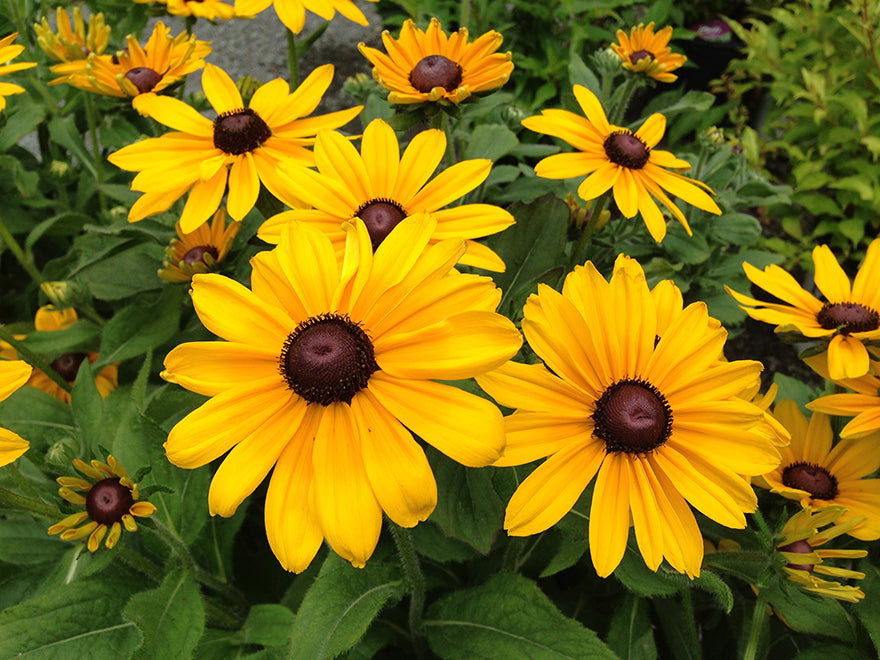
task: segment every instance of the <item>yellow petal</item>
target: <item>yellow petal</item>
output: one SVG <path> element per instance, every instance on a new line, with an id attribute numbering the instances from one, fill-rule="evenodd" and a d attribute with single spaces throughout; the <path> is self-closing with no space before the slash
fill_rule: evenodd
<path id="1" fill-rule="evenodd" d="M 176 383 L 191 391 L 208 396 L 212 396 L 243 383 L 264 379 L 278 372 L 279 365 L 280 347 L 272 348 L 228 342 L 208 341 L 206 342 L 188 342 L 177 346 L 165 357 L 163 377 L 167 381 Z"/>
<path id="2" fill-rule="evenodd" d="M 623 462 L 631 460 L 627 454 L 608 454 L 598 472 L 590 510 L 589 535 L 589 545 L 592 561 L 597 573 L 601 577 L 607 577 L 616 569 L 624 555 L 630 523 L 629 472 Z"/>
<path id="3" fill-rule="evenodd" d="M 14 461 L 28 450 L 29 446 L 28 442 L 15 433 L 4 428 L 0 428 L 0 466 L 8 465 Z"/>
<path id="4" fill-rule="evenodd" d="M 828 365 L 829 375 L 832 380 L 841 380 L 851 378 L 858 378 L 868 373 L 870 369 L 870 356 L 861 341 L 847 334 L 836 334 L 828 345 Z"/>
<path id="5" fill-rule="evenodd" d="M 814 279 L 815 284 L 829 302 L 851 302 L 851 291 L 850 280 L 830 249 L 827 245 L 821 245 L 814 248 L 812 255 L 815 268 Z"/>

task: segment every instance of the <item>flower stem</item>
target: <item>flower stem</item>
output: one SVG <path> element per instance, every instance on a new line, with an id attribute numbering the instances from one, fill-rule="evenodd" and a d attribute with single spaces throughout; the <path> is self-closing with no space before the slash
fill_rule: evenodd
<path id="1" fill-rule="evenodd" d="M 624 118 L 624 116 L 631 100 L 632 95 L 641 84 L 640 76 L 633 75 L 628 77 L 620 93 L 620 99 L 611 110 L 608 115 L 609 123 L 613 125 L 620 125 Z"/>
<path id="2" fill-rule="evenodd" d="M 95 168 L 95 174 L 98 192 L 100 209 L 103 212 L 107 211 L 107 201 L 102 189 L 104 178 L 103 162 L 100 145 L 98 137 L 96 113 L 91 95 L 87 92 L 82 92 L 85 96 L 85 104 Z"/>
<path id="3" fill-rule="evenodd" d="M 746 647 L 742 660 L 755 660 L 760 642 L 761 634 L 767 619 L 767 602 L 762 593 L 759 593 L 754 609 Z"/>
<path id="4" fill-rule="evenodd" d="M 71 385 L 66 381 L 52 368 L 48 362 L 29 349 L 8 330 L 5 325 L 0 324 L 0 339 L 10 344 L 16 351 L 19 357 L 35 368 L 41 371 L 54 382 L 65 391 L 70 392 L 72 389 Z"/>
<path id="5" fill-rule="evenodd" d="M 425 604 L 425 596 L 426 588 L 425 581 L 409 530 L 401 527 L 389 521 L 390 528 L 397 547 L 403 573 L 408 585 L 410 598 L 410 604 L 408 620 L 411 638 L 417 658 L 426 658 L 431 657 L 423 633 L 423 622 L 422 617 Z"/>
<path id="6" fill-rule="evenodd" d="M 292 31 L 288 30 L 286 32 L 288 50 L 287 61 L 290 78 L 290 87 L 295 89 L 299 84 L 299 78 L 298 67 L 299 55 L 297 49 L 296 36 Z"/>
<path id="7" fill-rule="evenodd" d="M 570 272 L 577 265 L 582 264 L 582 254 L 596 230 L 596 226 L 605 208 L 607 202 L 612 193 L 612 189 L 610 187 L 606 192 L 599 196 L 593 204 L 590 217 L 575 246 L 572 251 L 567 271 Z"/>
<path id="8" fill-rule="evenodd" d="M 43 283 L 46 280 L 31 260 L 27 257 L 19 244 L 8 229 L 0 215 L 0 239 L 9 249 L 20 263 L 23 268 L 38 285 Z"/>
<path id="9" fill-rule="evenodd" d="M 7 507 L 27 511 L 41 518 L 54 521 L 62 517 L 63 514 L 55 507 L 32 498 L 22 496 L 15 493 L 4 488 L 0 488 L 0 508 L 5 508 Z"/>

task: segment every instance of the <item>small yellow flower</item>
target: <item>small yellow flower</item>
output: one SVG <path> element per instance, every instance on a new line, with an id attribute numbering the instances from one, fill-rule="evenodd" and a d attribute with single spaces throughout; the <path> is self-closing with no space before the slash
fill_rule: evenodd
<path id="1" fill-rule="evenodd" d="M 654 23 L 652 22 L 645 26 L 641 24 L 637 27 L 632 28 L 629 36 L 622 30 L 617 31 L 616 35 L 618 42 L 610 46 L 621 59 L 623 68 L 636 73 L 642 73 L 658 81 L 670 83 L 678 79 L 672 72 L 682 66 L 687 60 L 686 56 L 672 53 L 668 45 L 673 32 L 672 27 L 668 26 L 654 34 Z"/>
<path id="2" fill-rule="evenodd" d="M 11 44 L 17 38 L 18 34 L 17 32 L 0 39 L 0 65 L 16 57 L 24 50 L 24 46 Z M 24 93 L 24 88 L 14 84 L 5 82 L 0 82 L 0 111 L 6 107 L 6 96 Z M 14 64 L 7 64 L 4 66 L 0 66 L 0 76 L 11 73 L 35 67 L 37 63 L 29 62 L 21 62 Z"/>
<path id="3" fill-rule="evenodd" d="M 807 591 L 823 596 L 856 603 L 865 596 L 860 588 L 821 578 L 817 574 L 846 579 L 863 579 L 865 574 L 857 571 L 824 565 L 824 559 L 855 559 L 867 556 L 867 550 L 850 550 L 816 549 L 841 534 L 851 533 L 851 529 L 861 523 L 861 519 L 851 519 L 846 522 L 837 522 L 846 512 L 844 508 L 831 506 L 814 513 L 806 508 L 793 516 L 782 528 L 783 539 L 777 545 L 778 552 L 787 563 L 783 569 L 788 578 L 798 584 Z M 819 530 L 830 524 L 823 532 Z"/>
<path id="4" fill-rule="evenodd" d="M 307 10 L 328 21 L 334 18 L 337 11 L 343 16 L 356 23 L 364 26 L 368 25 L 368 21 L 363 13 L 352 0 L 235 0 L 235 10 L 237 15 L 241 17 L 251 17 L 265 10 L 272 5 L 278 17 L 288 30 L 298 35 L 304 28 Z M 369 0 L 375 2 L 379 0 Z"/>
<path id="5" fill-rule="evenodd" d="M 106 463 L 93 459 L 90 465 L 79 459 L 73 461 L 74 467 L 89 479 L 74 476 L 57 478 L 60 496 L 74 505 L 85 506 L 84 510 L 68 516 L 48 529 L 50 535 L 61 534 L 60 539 L 67 541 L 79 540 L 88 536 L 87 546 L 90 552 L 95 552 L 106 535 L 105 547 L 112 549 L 120 538 L 123 526 L 129 532 L 138 531 L 134 516 L 150 517 L 158 510 L 150 501 L 139 501 L 139 489 L 125 470 L 111 454 Z"/>
<path id="6" fill-rule="evenodd" d="M 80 7 L 75 7 L 73 11 L 73 23 L 63 6 L 56 9 L 56 19 L 57 31 L 52 30 L 46 17 L 42 18 L 40 23 L 34 23 L 34 30 L 37 35 L 37 43 L 48 56 L 57 62 L 66 62 L 85 61 L 91 53 L 102 54 L 107 48 L 111 31 L 109 27 L 105 25 L 103 13 L 92 14 L 88 23 L 88 33 Z"/>
<path id="7" fill-rule="evenodd" d="M 220 208 L 215 214 L 210 224 L 202 224 L 189 234 L 184 234 L 178 221 L 175 227 L 179 239 L 173 239 L 165 250 L 166 256 L 163 269 L 158 270 L 159 277 L 169 282 L 189 282 L 195 274 L 209 272 L 217 264 L 223 260 L 228 253 L 242 224 L 234 221 L 227 226 L 226 221 L 227 214 L 224 208 Z"/>

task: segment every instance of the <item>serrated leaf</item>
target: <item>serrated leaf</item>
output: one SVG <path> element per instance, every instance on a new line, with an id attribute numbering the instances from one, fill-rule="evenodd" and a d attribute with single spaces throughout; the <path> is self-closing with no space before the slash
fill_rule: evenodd
<path id="1" fill-rule="evenodd" d="M 57 660 L 61 658 L 128 658 L 142 638 L 134 623 L 122 621 L 121 612 L 128 595 L 121 585 L 93 579 L 67 584 L 45 591 L 40 595 L 0 612 L 0 657 L 9 658 L 25 655 L 29 660 Z"/>
<path id="2" fill-rule="evenodd" d="M 429 610 L 424 622 L 426 636 L 433 651 L 444 660 L 481 660 L 540 658 L 547 659 L 616 658 L 615 654 L 601 641 L 595 633 L 574 620 L 564 616 L 534 582 L 514 573 L 501 573 L 493 576 L 482 586 L 453 593 L 436 602 Z"/>
<path id="3" fill-rule="evenodd" d="M 648 606 L 646 601 L 632 594 L 628 594 L 623 604 L 616 609 L 612 619 L 607 637 L 607 642 L 610 648 L 623 660 L 652 660 L 657 657 L 657 650 Z"/>
<path id="4" fill-rule="evenodd" d="M 381 609 L 391 600 L 396 600 L 405 592 L 405 586 L 395 567 L 368 562 L 365 568 L 358 570 L 332 552 L 325 561 L 317 578 L 306 594 L 298 611 L 291 632 L 291 645 L 289 657 L 294 660 L 317 660 L 334 657 L 354 646 L 363 635 Z"/>
<path id="5" fill-rule="evenodd" d="M 151 660 L 155 659 L 170 660 L 190 658 L 202 635 L 205 623 L 204 603 L 192 573 L 179 569 L 168 573 L 160 586 L 156 589 L 134 595 L 125 607 L 123 613 L 125 619 L 136 624 L 143 635 L 143 643 L 132 656 L 133 660 Z"/>
<path id="6" fill-rule="evenodd" d="M 103 365 L 115 363 L 144 353 L 171 338 L 178 329 L 183 291 L 180 287 L 166 287 L 156 303 L 148 307 L 134 306 L 127 307 L 113 316 L 104 328 L 101 343 L 99 364 Z"/>

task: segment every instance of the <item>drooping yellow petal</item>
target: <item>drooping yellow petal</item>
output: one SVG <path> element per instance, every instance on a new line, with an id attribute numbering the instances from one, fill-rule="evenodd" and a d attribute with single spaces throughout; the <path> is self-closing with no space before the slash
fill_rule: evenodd
<path id="1" fill-rule="evenodd" d="M 630 474 L 624 462 L 632 459 L 624 455 L 611 453 L 607 455 L 598 472 L 590 510 L 589 543 L 591 557 L 595 570 L 600 577 L 607 577 L 617 568 L 624 554 L 630 525 L 629 479 Z"/>

